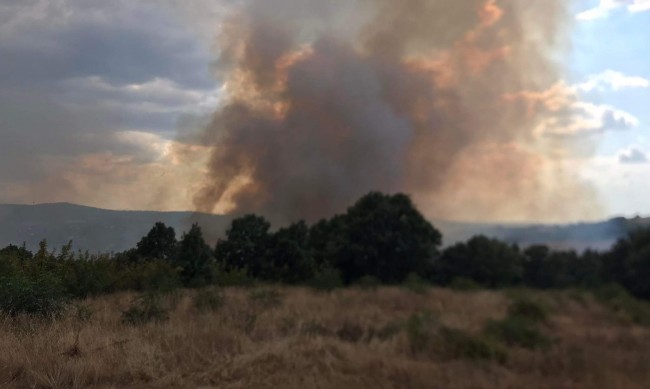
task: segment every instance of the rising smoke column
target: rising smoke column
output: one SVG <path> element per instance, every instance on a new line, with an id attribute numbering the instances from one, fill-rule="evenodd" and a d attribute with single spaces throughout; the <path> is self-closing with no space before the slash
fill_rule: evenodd
<path id="1" fill-rule="evenodd" d="M 553 215 L 585 217 L 592 205 L 564 209 L 561 205 L 576 197 L 585 199 L 588 194 L 552 160 L 557 152 L 571 147 L 558 141 L 546 142 L 534 131 L 544 112 L 526 109 L 526 102 L 513 96 L 523 91 L 542 91 L 561 77 L 552 56 L 566 27 L 566 1 L 488 0 L 363 0 L 344 2 L 316 0 L 249 0 L 235 6 L 220 30 L 217 73 L 224 82 L 225 98 L 202 137 L 205 144 L 213 148 L 203 188 L 195 196 L 196 209 L 209 212 L 226 205 L 234 212 L 257 212 L 281 222 L 305 218 L 311 221 L 340 212 L 369 190 L 410 193 L 429 216 L 462 219 L 547 219 Z"/>

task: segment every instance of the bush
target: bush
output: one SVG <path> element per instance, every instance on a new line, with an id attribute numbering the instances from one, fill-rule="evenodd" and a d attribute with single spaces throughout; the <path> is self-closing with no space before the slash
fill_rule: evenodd
<path id="1" fill-rule="evenodd" d="M 502 342 L 510 346 L 518 346 L 530 349 L 546 348 L 551 345 L 551 340 L 542 333 L 535 323 L 520 316 L 509 316 L 501 321 L 490 321 L 485 328 L 485 334 L 491 338 Z"/>
<path id="2" fill-rule="evenodd" d="M 390 322 L 379 328 L 371 326 L 367 329 L 366 341 L 369 342 L 376 338 L 380 341 L 386 341 L 392 338 L 401 332 L 404 328 L 404 323 L 400 322 Z"/>
<path id="3" fill-rule="evenodd" d="M 282 305 L 282 296 L 277 290 L 269 289 L 257 289 L 250 292 L 249 297 L 250 300 L 259 306 L 263 308 L 276 308 Z"/>
<path id="4" fill-rule="evenodd" d="M 425 294 L 428 290 L 429 285 L 420 277 L 414 273 L 410 273 L 405 280 L 402 286 L 407 289 L 415 293 L 420 294 Z"/>
<path id="5" fill-rule="evenodd" d="M 244 331 L 247 335 L 251 334 L 255 327 L 256 326 L 258 317 L 257 314 L 248 312 L 250 313 L 245 313 L 243 327 Z"/>
<path id="6" fill-rule="evenodd" d="M 324 337 L 331 336 L 332 332 L 326 327 L 322 324 L 316 321 L 312 320 L 302 325 L 301 329 L 302 333 L 309 336 L 320 337 Z"/>
<path id="7" fill-rule="evenodd" d="M 397 335 L 402 329 L 402 325 L 399 323 L 388 323 L 377 331 L 375 334 L 376 337 L 382 341 L 385 341 L 390 339 Z"/>
<path id="8" fill-rule="evenodd" d="M 548 310 L 546 306 L 539 302 L 525 297 L 518 297 L 508 309 L 509 316 L 521 318 L 532 322 L 541 323 L 545 323 L 548 319 Z"/>
<path id="9" fill-rule="evenodd" d="M 0 278 L 0 311 L 11 316 L 15 316 L 19 314 L 25 314 L 37 316 L 45 318 L 53 318 L 61 315 L 69 300 L 65 293 L 63 288 L 58 280 L 52 276 L 48 275 L 40 275 L 35 279 L 29 279 L 20 275 L 10 278 Z"/>
<path id="10" fill-rule="evenodd" d="M 476 291 L 481 289 L 481 285 L 471 279 L 462 277 L 458 277 L 453 279 L 449 285 L 450 288 L 459 291 Z"/>
<path id="11" fill-rule="evenodd" d="M 224 298 L 222 294 L 218 289 L 211 288 L 209 289 L 205 289 L 198 291 L 194 297 L 194 305 L 198 311 L 203 312 L 211 311 L 213 312 L 219 310 L 224 304 Z"/>
<path id="12" fill-rule="evenodd" d="M 75 306 L 75 310 L 74 314 L 75 318 L 76 321 L 81 324 L 89 323 L 92 319 L 93 313 L 92 309 L 87 305 L 83 304 L 78 304 L 76 305 Z"/>
<path id="13" fill-rule="evenodd" d="M 328 268 L 319 270 L 310 281 L 309 286 L 316 290 L 323 291 L 328 291 L 328 292 L 343 286 L 343 282 L 341 276 L 341 274 L 339 270 Z"/>
<path id="14" fill-rule="evenodd" d="M 122 322 L 126 324 L 135 325 L 143 325 L 152 322 L 162 322 L 168 320 L 169 316 L 168 309 L 164 306 L 161 295 L 156 293 L 147 293 L 135 299 L 129 309 L 122 313 Z"/>
<path id="15" fill-rule="evenodd" d="M 342 340 L 347 342 L 354 343 L 358 342 L 362 338 L 364 334 L 364 330 L 358 324 L 354 324 L 346 322 L 337 332 L 338 338 Z"/>
<path id="16" fill-rule="evenodd" d="M 410 347 L 411 353 L 416 354 L 423 352 L 430 347 L 433 336 L 433 328 L 436 323 L 431 312 L 429 311 L 425 311 L 418 314 L 416 313 L 412 314 L 406 323 L 406 331 Z"/>
<path id="17" fill-rule="evenodd" d="M 505 363 L 507 359 L 507 353 L 502 347 L 489 339 L 479 337 L 468 334 L 463 331 L 446 327 L 441 327 L 439 334 L 441 351 L 444 357 L 451 358 L 463 358 L 475 360 L 493 360 L 499 363 Z"/>
<path id="18" fill-rule="evenodd" d="M 637 299 L 633 296 L 625 289 L 619 285 L 615 284 L 609 284 L 598 289 L 593 293 L 597 300 L 624 319 L 640 325 L 650 326 L 650 304 L 645 301 Z"/>
<path id="19" fill-rule="evenodd" d="M 357 281 L 356 286 L 362 289 L 367 290 L 374 290 L 381 286 L 381 281 L 376 277 L 367 275 L 362 277 Z"/>
<path id="20" fill-rule="evenodd" d="M 216 267 L 215 271 L 216 277 L 216 284 L 220 286 L 226 287 L 231 286 L 246 287 L 254 285 L 255 280 L 248 275 L 246 268 L 239 268 L 227 269 L 225 266 L 221 265 Z"/>

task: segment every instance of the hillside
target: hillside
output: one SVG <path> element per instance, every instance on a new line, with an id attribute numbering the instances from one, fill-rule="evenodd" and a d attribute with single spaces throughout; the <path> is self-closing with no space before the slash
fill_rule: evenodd
<path id="1" fill-rule="evenodd" d="M 138 240 L 147 233 L 154 223 L 160 221 L 175 228 L 179 235 L 195 222 L 201 224 L 208 237 L 215 239 L 225 231 L 229 219 L 223 216 L 186 212 L 124 211 L 107 210 L 64 203 L 29 205 L 0 205 L 0 247 L 25 242 L 29 248 L 36 248 L 41 239 L 47 239 L 51 247 L 60 247 L 72 239 L 75 249 L 87 250 L 94 252 L 117 252 L 134 247 Z"/>
<path id="2" fill-rule="evenodd" d="M 94 252 L 116 252 L 134 247 L 138 240 L 158 221 L 174 227 L 179 235 L 195 222 L 200 224 L 211 244 L 223 234 L 230 221 L 229 216 L 204 214 L 191 212 L 120 211 L 101 209 L 65 203 L 34 205 L 0 205 L 0 247 L 25 242 L 30 249 L 36 248 L 40 240 L 46 238 L 51 247 L 59 247 L 72 240 L 76 249 L 87 250 Z M 633 219 L 617 218 L 602 222 L 562 225 L 534 225 L 480 224 L 443 221 L 431 221 L 443 233 L 445 245 L 466 240 L 472 236 L 481 234 L 526 246 L 538 243 L 547 244 L 556 248 L 574 248 L 580 250 L 590 247 L 596 249 L 605 249 L 631 229 L 644 225 L 650 225 L 650 218 L 638 218 Z"/>

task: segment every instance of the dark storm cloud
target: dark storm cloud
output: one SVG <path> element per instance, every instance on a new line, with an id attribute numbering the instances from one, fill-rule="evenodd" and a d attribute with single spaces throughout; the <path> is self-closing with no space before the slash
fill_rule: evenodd
<path id="1" fill-rule="evenodd" d="M 49 172 L 45 160 L 49 158 L 67 158 L 91 153 L 134 154 L 143 161 L 149 158 L 137 147 L 120 140 L 116 132 L 132 130 L 168 133 L 174 132 L 179 115 L 198 108 L 202 95 L 216 87 L 209 70 L 210 57 L 209 42 L 201 41 L 166 4 L 143 1 L 113 1 L 52 0 L 48 1 L 4 1 L 0 6 L 0 180 L 6 187 L 15 182 L 37 181 Z M 0 202 L 6 200 L 0 191 Z"/>

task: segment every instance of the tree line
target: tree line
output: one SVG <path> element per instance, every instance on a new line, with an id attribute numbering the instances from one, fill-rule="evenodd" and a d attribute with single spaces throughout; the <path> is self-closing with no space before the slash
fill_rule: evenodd
<path id="1" fill-rule="evenodd" d="M 366 283 L 395 285 L 414 279 L 441 286 L 471 286 L 497 288 L 521 286 L 544 289 L 578 287 L 593 288 L 606 284 L 619 284 L 635 296 L 650 300 L 650 230 L 639 230 L 622 239 L 606 252 L 557 251 L 541 245 L 523 248 L 483 236 L 476 236 L 467 241 L 442 249 L 442 235 L 415 207 L 409 197 L 403 194 L 389 195 L 373 192 L 361 198 L 344 213 L 309 225 L 301 220 L 273 232 L 267 219 L 257 215 L 246 215 L 233 220 L 224 237 L 213 248 L 206 243 L 201 228 L 196 223 L 178 238 L 173 228 L 159 222 L 130 250 L 121 253 L 96 255 L 72 251 L 72 242 L 58 250 L 50 250 L 43 240 L 38 251 L 32 252 L 21 246 L 11 245 L 0 250 L 0 299 L 16 299 L 29 293 L 81 297 L 125 290 L 141 291 L 212 285 L 241 285 L 258 282 L 319 286 L 325 288 Z"/>

